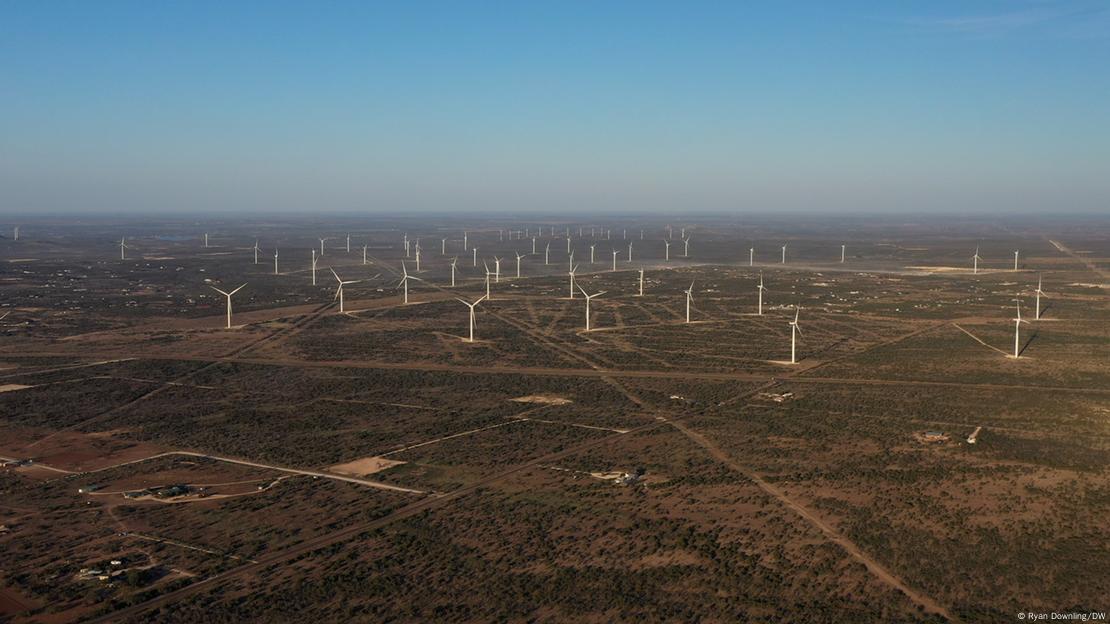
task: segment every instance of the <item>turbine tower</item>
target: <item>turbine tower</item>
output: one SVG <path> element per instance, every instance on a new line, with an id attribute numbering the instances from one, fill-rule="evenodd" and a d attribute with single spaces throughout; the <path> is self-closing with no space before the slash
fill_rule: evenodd
<path id="1" fill-rule="evenodd" d="M 319 238 L 320 246 L 320 255 L 321 257 L 326 254 L 325 253 L 325 244 L 326 238 Z"/>
<path id="2" fill-rule="evenodd" d="M 1019 250 L 1015 250 L 1014 253 L 1014 266 L 1013 270 L 1018 272 L 1019 260 Z"/>
<path id="3" fill-rule="evenodd" d="M 665 249 L 665 261 L 669 261 L 669 251 L 671 243 L 670 240 L 664 239 Z"/>
<path id="4" fill-rule="evenodd" d="M 603 295 L 607 291 L 601 291 L 592 295 L 589 294 L 579 286 L 579 288 L 585 297 L 586 298 L 585 319 L 585 331 L 591 331 L 590 322 L 590 303 L 592 299 Z"/>
<path id="5" fill-rule="evenodd" d="M 363 245 L 362 250 L 362 264 L 365 265 L 368 263 L 367 258 L 367 251 L 368 245 Z"/>
<path id="6" fill-rule="evenodd" d="M 845 262 L 846 246 L 847 245 L 843 244 L 841 246 L 841 258 L 840 262 L 843 263 Z"/>
<path id="7" fill-rule="evenodd" d="M 973 274 L 978 274 L 978 264 L 981 259 L 979 255 L 979 248 L 977 245 L 975 252 L 973 256 Z"/>
<path id="8" fill-rule="evenodd" d="M 637 296 L 641 297 L 643 296 L 644 276 L 644 269 L 641 267 L 639 270 L 639 292 Z"/>
<path id="9" fill-rule="evenodd" d="M 1037 288 L 1035 292 L 1036 296 L 1036 301 L 1035 320 L 1039 320 L 1041 315 L 1041 306 L 1040 304 L 1042 295 L 1046 294 L 1042 289 L 1042 281 L 1041 276 L 1038 276 L 1038 284 Z"/>
<path id="10" fill-rule="evenodd" d="M 278 251 L 275 247 L 274 256 L 274 274 L 278 276 Z"/>
<path id="11" fill-rule="evenodd" d="M 259 262 L 258 260 L 258 256 L 260 249 L 258 240 L 256 239 L 253 249 L 254 255 L 254 263 L 256 266 Z"/>
<path id="12" fill-rule="evenodd" d="M 615 272 L 617 269 L 617 257 L 620 251 L 614 250 L 612 252 L 612 268 L 611 270 Z"/>
<path id="13" fill-rule="evenodd" d="M 516 253 L 516 278 L 521 278 L 521 259 L 527 255 L 525 254 Z"/>
<path id="14" fill-rule="evenodd" d="M 749 266 L 754 266 L 754 247 L 749 249 Z"/>
<path id="15" fill-rule="evenodd" d="M 549 241 L 546 245 L 545 250 L 545 266 L 550 264 L 549 261 L 550 247 L 550 243 Z"/>
<path id="16" fill-rule="evenodd" d="M 590 264 L 594 264 L 595 262 L 595 250 L 596 244 L 591 244 L 590 247 Z"/>
<path id="17" fill-rule="evenodd" d="M 688 253 L 689 247 L 690 237 L 687 237 L 683 239 L 684 247 L 684 251 L 683 258 L 688 257 Z"/>
<path id="18" fill-rule="evenodd" d="M 1013 358 L 1020 358 L 1020 327 L 1021 323 L 1028 323 L 1030 322 L 1021 318 L 1021 311 L 1020 300 L 1016 300 L 1016 310 L 1015 325 L 1014 351 Z"/>
<path id="19" fill-rule="evenodd" d="M 408 274 L 404 261 L 402 261 L 402 270 L 403 274 L 402 278 L 398 284 L 398 287 L 403 287 L 403 303 L 408 305 L 408 284 L 409 280 L 424 281 L 419 278 Z"/>
<path id="20" fill-rule="evenodd" d="M 785 264 L 786 255 L 786 251 L 787 245 L 785 244 L 783 245 L 782 246 L 782 259 L 780 263 Z"/>
<path id="21" fill-rule="evenodd" d="M 502 258 L 494 256 L 495 270 L 494 274 L 496 283 L 499 283 L 500 275 L 500 263 Z"/>
<path id="22" fill-rule="evenodd" d="M 686 318 L 685 322 L 690 324 L 690 316 L 691 304 L 693 300 L 693 293 L 694 281 L 692 280 L 690 287 L 684 291 L 686 295 L 686 307 L 685 305 Z"/>
<path id="23" fill-rule="evenodd" d="M 791 327 L 791 364 L 797 364 L 796 355 L 796 336 L 801 334 L 800 326 L 798 322 L 800 310 L 796 305 L 796 312 L 795 319 L 790 323 Z"/>
<path id="24" fill-rule="evenodd" d="M 231 297 L 246 285 L 245 283 L 239 287 L 229 292 L 224 291 L 213 286 L 209 287 L 224 295 L 227 300 L 227 319 L 226 328 L 230 329 L 232 326 L 231 322 L 232 318 L 232 308 Z"/>
<path id="25" fill-rule="evenodd" d="M 474 342 L 475 314 L 475 307 L 487 298 L 484 295 L 472 303 L 460 298 L 457 299 L 469 307 L 469 338 L 465 341 L 472 343 Z"/>
<path id="26" fill-rule="evenodd" d="M 119 244 L 120 250 L 120 256 L 121 260 L 125 260 L 125 250 L 129 248 L 125 243 L 125 237 L 121 237 L 121 240 Z"/>
<path id="27" fill-rule="evenodd" d="M 204 235 L 204 247 L 207 248 L 209 247 L 209 234 L 206 232 Z"/>
<path id="28" fill-rule="evenodd" d="M 312 283 L 313 287 L 317 285 L 317 269 L 318 257 L 316 253 L 315 249 L 312 249 L 311 265 Z"/>
<path id="29" fill-rule="evenodd" d="M 577 268 L 577 265 L 573 265 L 569 270 L 570 295 L 569 298 L 572 299 L 574 298 L 575 280 L 575 272 Z"/>
<path id="30" fill-rule="evenodd" d="M 457 256 L 452 259 L 450 264 L 451 270 L 451 287 L 455 287 L 456 283 L 456 269 L 458 257 Z"/>
<path id="31" fill-rule="evenodd" d="M 760 276 L 759 284 L 757 288 L 758 296 L 758 308 L 757 314 L 762 316 L 763 291 L 766 290 L 763 281 L 763 275 L 761 271 Z"/>
<path id="32" fill-rule="evenodd" d="M 490 289 L 490 281 L 491 273 L 488 266 L 488 263 L 484 262 L 485 278 L 486 298 L 491 298 Z"/>
<path id="33" fill-rule="evenodd" d="M 630 264 L 633 260 L 633 243 L 630 241 L 628 245 L 628 261 Z"/>
<path id="34" fill-rule="evenodd" d="M 348 232 L 346 235 L 346 252 L 350 254 L 350 235 Z"/>

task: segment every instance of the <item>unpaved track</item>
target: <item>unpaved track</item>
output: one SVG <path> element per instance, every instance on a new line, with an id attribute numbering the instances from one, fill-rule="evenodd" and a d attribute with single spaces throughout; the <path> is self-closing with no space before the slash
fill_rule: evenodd
<path id="1" fill-rule="evenodd" d="M 927 611 L 938 614 L 953 622 L 959 622 L 946 608 L 930 597 L 911 588 L 884 566 L 862 551 L 855 543 L 817 516 L 806 507 L 790 498 L 779 488 L 763 479 L 760 475 L 735 462 L 719 447 L 701 434 L 691 429 L 680 421 L 671 421 L 670 424 L 708 452 L 711 456 L 755 483 L 758 487 L 818 529 L 831 541 L 837 544 L 849 555 L 864 565 L 878 579 L 901 593 Z"/>

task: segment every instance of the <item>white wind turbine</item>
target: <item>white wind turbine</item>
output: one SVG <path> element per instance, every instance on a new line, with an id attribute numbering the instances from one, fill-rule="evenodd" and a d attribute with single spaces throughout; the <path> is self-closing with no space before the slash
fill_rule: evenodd
<path id="1" fill-rule="evenodd" d="M 472 247 L 472 266 L 476 268 L 476 260 L 478 248 L 474 247 L 473 249 Z"/>
<path id="2" fill-rule="evenodd" d="M 550 264 L 549 260 L 550 248 L 550 243 L 549 241 L 546 245 L 545 250 L 545 266 Z"/>
<path id="3" fill-rule="evenodd" d="M 402 261 L 402 269 L 403 275 L 397 287 L 403 287 L 403 303 L 408 305 L 408 284 L 409 280 L 424 281 L 419 278 L 408 274 L 404 261 Z"/>
<path id="4" fill-rule="evenodd" d="M 207 248 L 209 247 L 209 234 L 206 232 L 204 235 L 204 247 Z"/>
<path id="5" fill-rule="evenodd" d="M 19 227 L 18 225 L 13 227 L 13 241 L 17 241 L 19 240 L 20 230 L 20 225 Z"/>
<path id="6" fill-rule="evenodd" d="M 749 249 L 749 266 L 754 266 L 754 247 L 753 247 Z"/>
<path id="7" fill-rule="evenodd" d="M 1041 276 L 1038 276 L 1038 284 L 1037 288 L 1035 292 L 1036 296 L 1036 301 L 1035 320 L 1039 320 L 1041 315 L 1041 296 L 1046 293 L 1042 289 L 1042 280 Z"/>
<path id="8" fill-rule="evenodd" d="M 783 244 L 785 245 L 782 245 L 782 258 L 781 263 L 785 265 L 786 255 L 786 251 L 787 245 Z"/>
<path id="9" fill-rule="evenodd" d="M 278 276 L 278 251 L 275 247 L 274 254 L 274 274 Z"/>
<path id="10" fill-rule="evenodd" d="M 231 320 L 232 322 L 232 308 L 231 297 L 246 285 L 245 283 L 239 287 L 229 292 L 224 291 L 213 286 L 209 287 L 224 295 L 227 300 L 227 319 L 226 328 L 229 329 L 232 327 Z"/>
<path id="11" fill-rule="evenodd" d="M 571 253 L 571 240 L 569 236 L 566 239 L 567 253 Z"/>
<path id="12" fill-rule="evenodd" d="M 368 245 L 363 245 L 362 250 L 362 264 L 365 265 L 368 263 L 367 258 L 367 253 Z"/>
<path id="13" fill-rule="evenodd" d="M 531 252 L 533 255 L 536 254 L 536 237 L 533 236 L 532 239 L 532 252 Z"/>
<path id="14" fill-rule="evenodd" d="M 121 260 L 125 260 L 125 250 L 129 248 L 125 243 L 125 237 L 121 237 L 121 240 L 119 244 L 120 250 L 120 256 Z"/>
<path id="15" fill-rule="evenodd" d="M 686 295 L 686 303 L 685 307 L 686 317 L 685 323 L 690 323 L 690 316 L 691 306 L 693 299 L 693 294 L 694 281 L 692 280 L 690 287 L 684 291 Z"/>
<path id="16" fill-rule="evenodd" d="M 665 246 L 665 260 L 669 262 L 669 251 L 671 243 L 670 240 L 665 239 L 663 242 L 664 242 Z"/>
<path id="17" fill-rule="evenodd" d="M 458 257 L 457 256 L 452 259 L 450 264 L 451 270 L 451 287 L 455 287 L 456 283 L 456 269 Z"/>
<path id="18" fill-rule="evenodd" d="M 683 257 L 688 257 L 688 253 L 689 247 L 690 237 L 687 237 L 683 239 L 684 247 L 684 252 Z"/>
<path id="19" fill-rule="evenodd" d="M 620 251 L 614 250 L 612 252 L 612 268 L 611 270 L 615 272 L 617 269 L 617 257 Z"/>
<path id="20" fill-rule="evenodd" d="M 415 255 L 416 271 L 419 272 L 421 271 L 420 265 L 421 257 L 421 247 L 418 239 L 415 245 Z"/>
<path id="21" fill-rule="evenodd" d="M 633 244 L 630 240 L 628 247 L 628 262 L 632 263 L 633 259 Z"/>
<path id="22" fill-rule="evenodd" d="M 312 249 L 311 263 L 312 285 L 315 286 L 317 285 L 317 271 L 318 257 L 316 253 L 315 249 Z"/>
<path id="23" fill-rule="evenodd" d="M 469 307 L 469 338 L 465 341 L 473 343 L 474 341 L 475 317 L 475 307 L 487 298 L 484 295 L 472 303 L 460 298 L 457 300 Z"/>
<path id="24" fill-rule="evenodd" d="M 637 296 L 641 297 L 643 296 L 644 276 L 644 269 L 641 267 L 639 270 L 639 292 Z"/>
<path id="25" fill-rule="evenodd" d="M 978 264 L 981 259 L 979 255 L 979 248 L 977 245 L 975 252 L 973 256 L 973 274 L 977 274 L 978 270 Z"/>
<path id="26" fill-rule="evenodd" d="M 258 257 L 260 250 L 259 245 L 259 241 L 256 239 L 253 249 L 254 255 L 254 263 L 256 266 L 259 262 Z"/>
<path id="27" fill-rule="evenodd" d="M 346 253 L 350 253 L 350 235 L 348 232 L 346 235 Z"/>
<path id="28" fill-rule="evenodd" d="M 607 291 L 601 291 L 592 295 L 589 294 L 579 286 L 580 290 L 586 299 L 585 318 L 585 331 L 591 331 L 590 322 L 590 303 L 592 299 L 603 295 Z"/>
<path id="29" fill-rule="evenodd" d="M 521 259 L 527 255 L 525 254 L 516 253 L 516 277 L 519 278 L 521 277 Z"/>
<path id="30" fill-rule="evenodd" d="M 796 356 L 796 336 L 801 334 L 799 323 L 799 318 L 800 308 L 796 306 L 796 312 L 795 319 L 790 322 L 791 330 L 791 364 L 797 363 Z"/>
<path id="31" fill-rule="evenodd" d="M 1014 271 L 1018 271 L 1019 265 L 1019 250 L 1015 250 L 1014 253 Z"/>
<path id="32" fill-rule="evenodd" d="M 575 272 L 577 268 L 577 265 L 573 265 L 575 266 L 570 267 L 568 274 L 569 274 L 570 292 L 569 298 L 572 299 L 574 298 L 574 290 L 576 286 L 575 279 Z"/>
<path id="33" fill-rule="evenodd" d="M 328 238 L 319 238 L 320 246 L 320 255 L 321 257 L 326 254 L 325 253 L 325 242 Z"/>
<path id="34" fill-rule="evenodd" d="M 759 283 L 757 288 L 758 298 L 758 309 L 757 314 L 762 316 L 763 291 L 766 290 L 763 281 L 763 275 L 761 271 Z"/>
<path id="35" fill-rule="evenodd" d="M 590 247 L 590 263 L 593 264 L 595 263 L 595 250 L 596 244 L 591 244 Z"/>
<path id="36" fill-rule="evenodd" d="M 464 251 L 468 250 L 468 233 L 464 230 L 463 237 L 463 243 Z"/>
<path id="37" fill-rule="evenodd" d="M 1020 300 L 1016 300 L 1016 315 L 1015 320 L 1014 358 L 1020 358 L 1020 327 L 1021 323 L 1028 323 L 1030 322 L 1021 318 L 1021 309 Z"/>
<path id="38" fill-rule="evenodd" d="M 340 279 L 334 269 L 329 267 L 336 279 L 338 283 L 336 294 L 334 298 L 339 300 L 339 313 L 342 314 L 345 312 L 344 305 L 344 285 L 357 283 L 362 280 L 351 280 L 345 281 Z"/>
<path id="39" fill-rule="evenodd" d="M 446 255 L 446 238 L 442 238 L 441 241 L 441 255 Z"/>
<path id="40" fill-rule="evenodd" d="M 487 299 L 491 298 L 490 287 L 490 283 L 491 273 L 488 266 L 488 263 L 484 262 L 485 276 L 485 282 L 486 294 L 485 296 Z"/>
<path id="41" fill-rule="evenodd" d="M 845 262 L 846 249 L 846 245 L 842 243 L 841 248 L 841 258 L 840 262 L 843 263 Z"/>
<path id="42" fill-rule="evenodd" d="M 498 257 L 494 257 L 495 267 L 495 282 L 499 284 L 500 274 L 500 263 L 502 258 Z"/>

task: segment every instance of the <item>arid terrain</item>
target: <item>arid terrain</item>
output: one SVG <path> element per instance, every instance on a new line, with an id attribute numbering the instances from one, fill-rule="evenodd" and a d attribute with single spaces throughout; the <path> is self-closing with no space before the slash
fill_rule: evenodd
<path id="1" fill-rule="evenodd" d="M 1106 612 L 1110 606 L 1110 219 L 945 220 L 785 219 L 733 217 L 518 221 L 491 217 L 134 221 L 95 218 L 22 222 L 19 240 L 0 239 L 0 565 L 0 622 L 270 622 L 567 621 L 1000 622 L 1026 611 Z"/>

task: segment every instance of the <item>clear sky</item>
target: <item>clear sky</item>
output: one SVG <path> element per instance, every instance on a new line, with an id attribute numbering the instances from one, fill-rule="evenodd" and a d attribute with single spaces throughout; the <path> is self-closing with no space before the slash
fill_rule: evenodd
<path id="1" fill-rule="evenodd" d="M 1091 212 L 1110 208 L 1110 4 L 1101 0 L 1020 0 L 625 2 L 558 0 L 536 2 L 126 1 L 0 0 L 0 212 L 244 210 L 506 211 L 608 210 L 665 212 L 811 210 Z"/>

